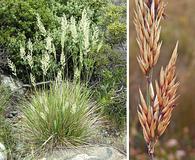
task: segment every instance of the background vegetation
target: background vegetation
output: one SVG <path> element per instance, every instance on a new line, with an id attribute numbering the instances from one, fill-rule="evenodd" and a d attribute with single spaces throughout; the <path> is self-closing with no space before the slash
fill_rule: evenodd
<path id="1" fill-rule="evenodd" d="M 190 16 L 194 14 L 194 8 L 192 7 L 195 3 L 193 0 L 184 1 L 180 0 L 173 0 L 169 1 L 166 9 L 167 18 L 162 21 L 162 31 L 161 38 L 163 41 L 161 57 L 159 63 L 158 61 L 158 66 L 165 65 L 169 55 L 173 49 L 175 41 L 179 39 L 179 51 L 178 49 L 179 58 L 177 64 L 177 71 L 178 79 L 180 82 L 179 92 L 180 98 L 179 96 L 178 104 L 174 111 L 172 120 L 164 136 L 160 140 L 160 144 L 157 150 L 157 158 L 160 159 L 176 160 L 183 159 L 194 159 L 195 155 L 193 150 L 195 144 L 194 139 L 194 132 L 195 130 L 193 122 L 194 122 L 194 112 L 195 114 L 194 105 L 194 100 L 193 96 L 194 88 L 193 82 L 195 78 L 194 75 L 194 64 L 195 54 L 194 41 L 195 31 L 194 33 L 195 22 L 192 16 Z M 135 39 L 135 29 L 133 23 L 133 10 L 134 4 L 131 0 L 130 15 L 130 75 L 130 118 L 131 122 L 130 126 L 131 134 L 130 138 L 131 148 L 131 156 L 136 160 L 146 159 L 146 150 L 145 145 L 142 134 L 141 128 L 137 119 L 136 109 L 139 101 L 138 90 L 139 87 L 143 88 L 144 84 L 143 80 L 136 58 L 139 50 Z M 160 67 L 155 70 L 155 75 L 159 74 Z"/>

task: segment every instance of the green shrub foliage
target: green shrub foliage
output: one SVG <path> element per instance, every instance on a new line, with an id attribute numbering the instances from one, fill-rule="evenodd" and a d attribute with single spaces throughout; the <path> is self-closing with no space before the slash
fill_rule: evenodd
<path id="1" fill-rule="evenodd" d="M 3 44 L 10 47 L 9 48 L 11 54 L 17 54 L 18 45 L 24 40 L 27 39 L 34 37 L 34 33 L 35 33 L 37 29 L 36 22 L 36 15 L 38 14 L 41 16 L 42 20 L 47 28 L 51 29 L 56 27 L 56 18 L 50 7 L 47 2 L 48 1 L 42 0 L 12 0 L 6 1 L 8 0 L 1 0 L 0 17 L 1 17 L 0 24 L 1 28 L 0 33 L 0 42 L 1 46 Z M 15 49 L 13 48 L 16 47 Z"/>
<path id="2" fill-rule="evenodd" d="M 100 54 L 96 55 L 96 59 L 95 72 L 93 78 L 95 84 L 96 95 L 97 101 L 101 103 L 102 109 L 102 113 L 113 123 L 111 124 L 120 129 L 124 129 L 125 125 L 126 113 L 126 57 L 126 15 L 126 4 L 121 2 L 120 5 L 110 4 L 106 7 L 104 17 L 103 15 L 99 23 L 104 33 L 104 42 Z"/>

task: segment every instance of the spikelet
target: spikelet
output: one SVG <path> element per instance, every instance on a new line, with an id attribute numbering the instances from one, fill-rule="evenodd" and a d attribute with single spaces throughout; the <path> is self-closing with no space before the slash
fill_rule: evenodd
<path id="1" fill-rule="evenodd" d="M 175 65 L 173 62 L 170 69 L 168 64 L 165 70 L 166 71 L 167 71 L 163 76 L 165 80 L 164 83 L 159 86 L 158 82 L 156 80 L 156 93 L 153 87 L 152 83 L 150 83 L 149 93 L 150 101 L 151 105 L 148 105 L 144 98 L 143 94 L 142 94 L 141 90 L 139 90 L 140 94 L 140 103 L 138 109 L 138 117 L 141 125 L 143 129 L 143 132 L 144 138 L 148 146 L 149 150 L 149 152 L 153 153 L 154 151 L 154 147 L 159 137 L 163 134 L 170 122 L 172 112 L 176 104 L 175 105 L 176 98 L 177 100 L 176 93 L 179 83 L 175 83 L 175 73 L 171 73 L 174 75 L 172 80 L 168 83 L 167 78 L 166 76 L 169 75 L 168 68 L 169 68 L 170 72 Z M 170 60 L 169 64 L 171 64 L 176 56 L 175 51 L 176 53 L 176 48 L 171 59 Z"/>
<path id="2" fill-rule="evenodd" d="M 48 35 L 45 40 L 46 41 L 46 45 L 45 46 L 46 50 L 50 53 L 52 53 L 52 40 L 53 40 L 51 36 L 49 35 Z"/>
<path id="3" fill-rule="evenodd" d="M 61 53 L 64 54 L 64 46 L 65 44 L 64 45 L 66 38 L 67 30 L 69 26 L 69 24 L 68 24 L 66 16 L 63 14 L 63 17 L 61 19 Z"/>
<path id="4" fill-rule="evenodd" d="M 30 79 L 31 83 L 34 88 L 36 87 L 36 82 L 35 78 L 31 72 L 30 74 Z"/>
<path id="5" fill-rule="evenodd" d="M 56 82 L 61 82 L 62 80 L 62 71 L 60 69 L 57 73 Z"/>
<path id="6" fill-rule="evenodd" d="M 26 59 L 32 71 L 33 65 L 34 67 L 34 63 L 33 59 L 32 54 L 29 53 L 26 57 Z"/>
<path id="7" fill-rule="evenodd" d="M 89 34 L 90 30 L 90 21 L 88 19 L 86 10 L 85 9 L 82 13 L 82 16 L 79 26 L 80 29 L 83 34 L 84 48 L 84 55 L 87 55 L 87 52 L 89 51 L 90 41 L 89 43 L 89 38 L 90 32 Z"/>
<path id="8" fill-rule="evenodd" d="M 149 91 L 150 105 L 146 102 L 142 93 L 140 89 L 139 93 L 140 91 L 140 102 L 138 109 L 138 117 L 141 125 L 143 129 L 143 132 L 144 138 L 148 146 L 148 150 L 149 154 L 153 154 L 155 145 L 160 136 L 163 134 L 170 122 L 171 117 L 172 113 L 173 110 L 176 105 L 175 102 L 177 98 L 176 92 L 179 85 L 179 84 L 176 80 L 175 72 L 175 68 L 177 56 L 177 48 L 178 44 L 177 44 L 174 50 L 171 58 L 167 66 L 166 65 L 165 71 L 162 67 L 160 74 L 160 78 L 159 83 L 155 81 L 156 88 L 155 86 L 156 91 L 155 91 L 151 82 L 149 85 Z"/>
<path id="9" fill-rule="evenodd" d="M 26 55 L 25 48 L 22 46 L 20 46 L 20 58 L 24 60 L 25 62 L 26 60 Z"/>
<path id="10" fill-rule="evenodd" d="M 77 30 L 76 21 L 74 17 L 71 17 L 70 22 L 70 27 L 71 35 L 73 39 L 73 40 L 75 44 L 78 40 L 78 35 Z"/>
<path id="11" fill-rule="evenodd" d="M 30 39 L 29 40 L 27 44 L 27 47 L 30 53 L 31 55 L 33 51 L 33 45 Z"/>
<path id="12" fill-rule="evenodd" d="M 62 50 L 60 57 L 60 63 L 63 69 L 65 66 L 65 56 L 63 51 Z"/>
<path id="13" fill-rule="evenodd" d="M 42 22 L 41 21 L 40 15 L 38 13 L 37 15 L 37 25 L 42 35 L 44 36 L 48 33 L 47 32 Z"/>
<path id="14" fill-rule="evenodd" d="M 8 65 L 11 70 L 13 74 L 13 75 L 17 76 L 16 69 L 16 67 L 14 63 L 8 58 L 7 59 Z"/>
<path id="15" fill-rule="evenodd" d="M 150 72 L 151 69 L 157 62 L 160 54 L 161 42 L 159 42 L 160 35 L 161 29 L 160 22 L 163 16 L 165 4 L 163 2 L 159 1 L 150 0 L 148 1 L 140 0 L 136 0 L 136 6 L 135 17 L 134 22 L 137 34 L 137 42 L 140 49 L 140 54 L 137 58 L 138 62 L 143 73 L 146 75 Z"/>
<path id="16" fill-rule="evenodd" d="M 56 51 L 55 45 L 53 43 L 52 45 L 52 52 L 54 56 L 54 59 L 57 60 Z"/>
<path id="17" fill-rule="evenodd" d="M 43 54 L 41 61 L 41 68 L 43 72 L 43 74 L 45 77 L 50 66 L 50 57 L 48 53 L 46 52 L 47 53 Z"/>

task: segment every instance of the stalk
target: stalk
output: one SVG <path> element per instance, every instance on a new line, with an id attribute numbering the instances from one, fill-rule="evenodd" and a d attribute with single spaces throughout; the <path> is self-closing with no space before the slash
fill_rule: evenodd
<path id="1" fill-rule="evenodd" d="M 151 111 L 152 104 L 150 94 L 151 96 L 150 90 L 150 86 L 152 82 L 153 70 L 153 68 L 152 68 L 149 73 L 146 77 L 147 88 L 146 97 L 147 101 L 146 102 L 149 109 Z M 154 160 L 154 145 L 156 145 L 152 142 L 147 146 L 148 148 L 148 155 L 150 160 Z"/>
<path id="2" fill-rule="evenodd" d="M 156 143 L 152 142 L 148 145 L 148 155 L 150 160 L 154 160 L 154 150 L 155 144 Z"/>
<path id="3" fill-rule="evenodd" d="M 150 92 L 150 85 L 152 82 L 153 69 L 152 68 L 147 76 L 146 74 L 146 81 L 147 85 L 146 83 L 147 89 L 146 94 L 147 102 L 147 106 L 151 106 Z"/>
<path id="4" fill-rule="evenodd" d="M 150 160 L 154 160 L 154 154 L 152 153 L 147 153 L 149 154 L 149 158 Z"/>

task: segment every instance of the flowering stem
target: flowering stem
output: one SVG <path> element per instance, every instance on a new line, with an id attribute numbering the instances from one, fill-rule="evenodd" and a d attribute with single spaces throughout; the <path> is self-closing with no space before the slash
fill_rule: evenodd
<path id="1" fill-rule="evenodd" d="M 152 78 L 153 70 L 152 68 L 151 70 L 146 77 L 147 83 L 147 94 L 146 92 L 147 106 L 149 107 L 151 103 L 149 102 L 151 101 L 150 98 L 150 83 L 152 82 Z"/>
<path id="2" fill-rule="evenodd" d="M 149 158 L 150 160 L 154 160 L 154 154 L 153 153 L 149 153 Z"/>
<path id="3" fill-rule="evenodd" d="M 148 152 L 149 158 L 150 160 L 154 160 L 154 147 L 155 143 L 154 142 L 150 142 L 148 146 Z"/>
<path id="4" fill-rule="evenodd" d="M 152 78 L 153 70 L 152 68 L 146 78 L 147 80 L 147 91 L 146 95 L 147 101 L 147 105 L 149 108 L 150 111 L 152 106 L 151 105 L 150 90 L 150 85 L 152 82 Z M 154 160 L 154 143 L 152 142 L 150 142 L 148 146 L 148 152 L 149 158 L 150 160 Z"/>

